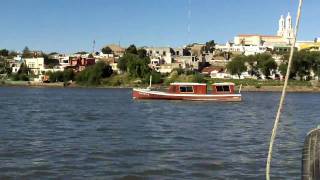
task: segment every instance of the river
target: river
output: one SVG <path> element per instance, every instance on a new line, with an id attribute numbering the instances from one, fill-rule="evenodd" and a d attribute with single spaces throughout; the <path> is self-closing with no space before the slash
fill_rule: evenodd
<path id="1" fill-rule="evenodd" d="M 269 140 L 280 93 L 254 92 L 243 93 L 243 101 L 236 103 L 193 102 L 181 101 L 136 101 L 131 99 L 131 89 L 53 88 L 0 87 L 0 179 L 143 179 L 265 179 L 265 166 Z M 320 94 L 314 93 L 289 93 L 284 109 L 274 148 L 274 155 L 272 160 L 271 177 L 277 179 L 300 179 L 301 163 L 301 152 L 305 136 L 308 131 L 320 124 Z"/>

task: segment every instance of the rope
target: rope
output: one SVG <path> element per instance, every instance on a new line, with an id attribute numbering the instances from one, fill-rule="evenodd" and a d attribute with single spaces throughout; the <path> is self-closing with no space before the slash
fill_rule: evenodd
<path id="1" fill-rule="evenodd" d="M 282 109 L 286 94 L 286 91 L 288 83 L 293 56 L 299 27 L 301 12 L 301 11 L 303 0 L 300 0 L 299 3 L 295 27 L 294 36 L 293 42 L 291 46 L 291 50 L 289 59 L 288 64 L 286 75 L 281 97 L 277 113 L 273 128 L 272 133 L 270 140 L 268 155 L 266 167 L 266 180 L 270 180 L 270 165 L 271 163 L 273 146 L 276 135 L 279 122 Z"/>

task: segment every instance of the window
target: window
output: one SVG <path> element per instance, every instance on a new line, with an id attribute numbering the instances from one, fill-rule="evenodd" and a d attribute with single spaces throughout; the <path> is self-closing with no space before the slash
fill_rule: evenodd
<path id="1" fill-rule="evenodd" d="M 216 86 L 217 92 L 229 92 L 230 90 L 229 86 Z"/>
<path id="2" fill-rule="evenodd" d="M 183 93 L 188 93 L 193 92 L 193 87 L 191 86 L 180 86 L 180 92 Z"/>

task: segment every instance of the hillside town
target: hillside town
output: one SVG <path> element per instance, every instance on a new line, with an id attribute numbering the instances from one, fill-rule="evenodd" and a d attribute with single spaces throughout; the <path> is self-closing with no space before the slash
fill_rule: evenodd
<path id="1" fill-rule="evenodd" d="M 186 72 L 190 71 L 199 73 L 203 76 L 222 79 L 244 79 L 248 78 L 255 79 L 275 79 L 279 80 L 283 79 L 283 72 L 281 72 L 281 65 L 285 65 L 287 55 L 290 50 L 294 36 L 294 31 L 292 25 L 292 18 L 289 12 L 286 17 L 280 16 L 278 30 L 275 35 L 253 34 L 240 34 L 234 37 L 232 41 L 229 41 L 224 44 L 219 44 L 212 40 L 205 43 L 194 43 L 186 45 L 182 47 L 149 47 L 145 46 L 141 47 L 130 46 L 141 52 L 149 59 L 147 63 L 151 71 L 159 73 L 163 76 L 167 76 L 175 70 L 179 69 Z M 15 78 L 18 80 L 24 80 L 40 82 L 50 82 L 50 73 L 72 70 L 76 74 L 83 71 L 99 62 L 103 62 L 112 68 L 112 74 L 122 74 L 126 69 L 120 67 L 119 62 L 126 56 L 128 48 L 122 47 L 118 44 L 110 44 L 101 48 L 101 51 L 83 52 L 79 52 L 72 54 L 63 54 L 55 52 L 48 54 L 38 51 L 31 50 L 27 47 L 21 52 L 16 52 L 2 49 L 0 54 L 1 60 L 0 74 L 2 79 L 13 79 L 11 75 L 21 72 L 23 67 L 28 69 L 29 78 Z M 255 64 L 259 63 L 256 58 L 252 62 L 246 61 L 243 62 L 245 68 L 239 69 L 239 64 L 232 70 L 231 61 L 241 61 L 240 57 L 255 58 L 261 53 L 273 61 L 268 63 L 266 73 L 263 69 L 258 68 L 253 72 Z M 320 52 L 320 37 L 313 40 L 298 40 L 295 47 L 297 51 Z M 315 68 L 309 66 L 308 74 L 298 75 L 297 79 L 319 79 Z"/>

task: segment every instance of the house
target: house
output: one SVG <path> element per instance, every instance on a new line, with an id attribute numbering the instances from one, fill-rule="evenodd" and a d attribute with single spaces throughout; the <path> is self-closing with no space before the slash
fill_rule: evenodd
<path id="1" fill-rule="evenodd" d="M 24 61 L 26 65 L 34 75 L 41 75 L 42 73 L 45 69 L 44 58 L 42 57 L 39 57 L 35 58 L 25 58 Z"/>
<path id="2" fill-rule="evenodd" d="M 176 63 L 177 63 L 181 65 L 181 68 L 186 69 L 194 70 L 198 70 L 199 69 L 199 65 L 200 61 L 196 56 L 178 56 L 174 58 L 175 62 Z"/>
<path id="3" fill-rule="evenodd" d="M 173 63 L 173 57 L 174 53 L 172 49 L 169 47 L 144 47 L 143 50 L 144 48 L 147 52 L 147 56 L 149 56 L 151 60 L 152 59 L 158 59 L 161 65 L 162 64 L 169 64 Z"/>
<path id="4" fill-rule="evenodd" d="M 218 45 L 217 44 L 216 49 L 221 51 L 224 52 L 230 52 L 234 54 L 254 55 L 256 54 L 263 53 L 267 51 L 267 47 L 263 45 L 257 45 L 253 44 L 247 45 L 239 44 L 235 44 L 228 42 L 227 41 L 226 45 Z"/>
<path id="5" fill-rule="evenodd" d="M 83 70 L 87 67 L 95 64 L 95 59 L 93 58 L 88 58 L 76 57 L 72 57 L 70 60 L 70 66 L 67 68 L 72 68 L 74 71 L 79 72 Z"/>

